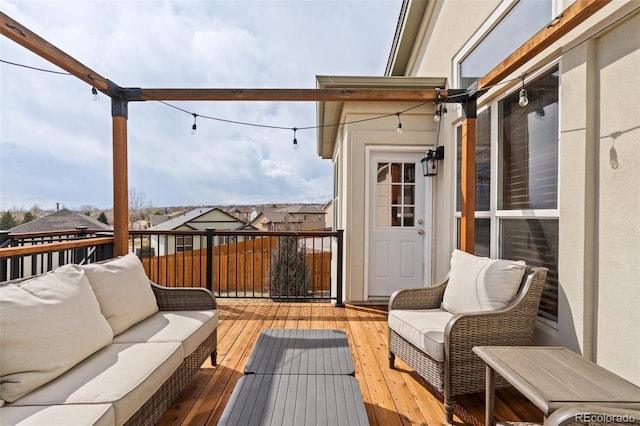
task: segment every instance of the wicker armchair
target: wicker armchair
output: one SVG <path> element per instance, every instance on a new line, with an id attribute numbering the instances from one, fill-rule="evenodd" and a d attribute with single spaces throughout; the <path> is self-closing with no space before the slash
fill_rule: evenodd
<path id="1" fill-rule="evenodd" d="M 492 345 L 525 346 L 531 344 L 536 321 L 539 302 L 548 268 L 527 268 L 517 293 L 512 301 L 502 309 L 490 311 L 455 314 L 449 319 L 444 328 L 444 362 L 438 361 L 403 337 L 395 330 L 389 327 L 389 368 L 394 368 L 395 355 L 399 356 L 425 380 L 430 391 L 444 401 L 447 422 L 453 423 L 454 403 L 453 399 L 455 395 L 484 391 L 485 383 L 485 365 L 472 351 L 473 346 Z M 420 310 L 440 308 L 449 277 L 436 286 L 395 291 L 389 302 L 389 312 L 396 310 Z M 507 382 L 498 376 L 496 383 L 497 388 L 508 386 Z"/>

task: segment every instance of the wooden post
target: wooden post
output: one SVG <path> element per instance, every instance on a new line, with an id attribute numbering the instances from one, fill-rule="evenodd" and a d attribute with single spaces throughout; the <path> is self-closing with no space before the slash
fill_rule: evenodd
<path id="1" fill-rule="evenodd" d="M 460 236 L 460 249 L 466 252 L 474 254 L 474 242 L 475 224 L 474 220 L 476 191 L 475 184 L 475 160 L 476 138 L 476 118 L 465 118 L 462 124 L 462 141 L 461 164 L 461 213 Z"/>
<path id="2" fill-rule="evenodd" d="M 128 192 L 127 159 L 127 117 L 114 114 L 112 119 L 113 137 L 113 177 L 114 211 L 114 256 L 121 256 L 128 253 L 128 241 L 129 237 L 128 230 Z M 112 99 L 113 103 L 120 102 L 124 102 L 118 99 Z"/>

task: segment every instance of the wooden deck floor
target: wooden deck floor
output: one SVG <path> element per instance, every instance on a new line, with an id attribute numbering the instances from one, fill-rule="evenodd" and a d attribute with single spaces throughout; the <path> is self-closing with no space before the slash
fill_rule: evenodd
<path id="1" fill-rule="evenodd" d="M 193 380 L 170 409 L 164 415 L 158 425 L 216 425 L 238 379 L 242 376 L 243 368 L 260 332 L 268 328 L 335 328 L 343 330 L 347 333 L 355 363 L 356 377 L 360 385 L 371 425 L 445 425 L 443 404 L 428 392 L 417 375 L 400 360 L 396 358 L 396 371 L 388 368 L 387 317 L 385 307 L 365 307 L 349 305 L 345 308 L 336 308 L 327 303 L 280 303 L 268 301 L 218 299 L 219 318 L 218 337 L 218 366 L 213 367 L 208 360 Z M 495 413 L 497 420 L 514 420 L 542 422 L 542 413 L 514 389 L 498 390 Z M 474 394 L 456 398 L 478 424 L 484 424 L 484 394 Z M 457 423 L 462 424 L 460 418 L 456 417 Z"/>

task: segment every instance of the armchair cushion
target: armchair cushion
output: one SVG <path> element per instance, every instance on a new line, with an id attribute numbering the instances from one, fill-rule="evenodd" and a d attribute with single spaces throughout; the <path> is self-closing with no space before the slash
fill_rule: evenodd
<path id="1" fill-rule="evenodd" d="M 82 266 L 99 303 L 100 309 L 112 328 L 115 336 L 141 321 L 158 312 L 159 308 L 149 280 L 139 259 L 135 254 L 131 253 L 104 263 L 87 264 Z"/>
<path id="2" fill-rule="evenodd" d="M 447 323 L 453 316 L 453 314 L 442 309 L 409 310 L 393 310 L 389 312 L 388 319 L 388 324 L 390 328 L 415 346 L 428 354 L 435 360 L 439 362 L 444 362 L 444 331 Z"/>
<path id="3" fill-rule="evenodd" d="M 519 287 L 524 274 L 526 265 L 524 261 L 515 261 L 475 256 L 459 250 L 454 250 L 451 260 L 449 282 L 444 293 L 441 307 L 447 311 L 454 313 L 485 311 L 500 309 L 506 306 L 514 297 Z"/>

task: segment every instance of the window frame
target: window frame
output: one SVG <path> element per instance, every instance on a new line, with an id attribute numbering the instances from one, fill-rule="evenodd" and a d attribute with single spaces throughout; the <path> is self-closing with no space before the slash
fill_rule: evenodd
<path id="1" fill-rule="evenodd" d="M 490 258 L 499 258 L 502 252 L 501 242 L 501 220 L 510 219 L 524 219 L 557 220 L 559 225 L 560 215 L 559 207 L 561 198 L 560 189 L 560 171 L 558 167 L 558 174 L 557 201 L 555 209 L 534 209 L 506 210 L 498 209 L 499 186 L 502 180 L 499 174 L 500 152 L 500 102 L 518 92 L 521 88 L 519 84 L 515 84 L 490 100 L 478 107 L 478 113 L 487 108 L 491 108 L 491 118 L 490 131 L 491 135 L 490 146 L 491 151 L 490 158 L 491 175 L 489 210 L 474 212 L 474 219 L 490 219 Z M 559 60 L 554 60 L 526 79 L 533 81 L 557 68 L 559 76 L 563 75 Z M 461 213 L 458 209 L 456 203 L 456 196 L 458 189 L 458 181 L 454 186 L 454 246 L 459 247 L 460 236 L 457 224 L 461 217 Z M 462 123 L 461 119 L 452 123 L 452 136 L 455 149 L 454 176 L 458 174 L 458 158 L 460 154 L 457 145 L 457 136 Z M 557 124 L 558 146 L 556 155 L 560 161 L 560 119 L 562 106 L 560 105 L 561 93 L 561 82 L 559 78 L 558 83 L 558 117 Z M 539 322 L 554 329 L 558 329 L 558 316 L 555 321 L 538 315 Z"/>

